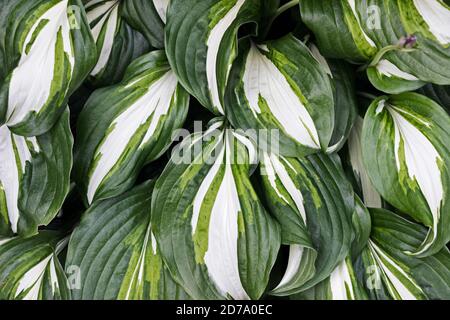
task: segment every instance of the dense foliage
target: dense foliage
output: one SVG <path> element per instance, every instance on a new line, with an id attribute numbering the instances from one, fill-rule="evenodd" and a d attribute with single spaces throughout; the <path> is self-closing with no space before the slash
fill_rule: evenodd
<path id="1" fill-rule="evenodd" d="M 442 0 L 0 0 L 0 299 L 268 299 L 272 298 L 341 300 L 378 299 L 450 299 L 450 127 L 450 2 Z"/>

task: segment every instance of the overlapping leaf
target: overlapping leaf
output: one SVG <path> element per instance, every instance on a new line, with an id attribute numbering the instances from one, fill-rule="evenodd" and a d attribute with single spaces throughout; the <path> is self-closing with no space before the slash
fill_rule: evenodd
<path id="1" fill-rule="evenodd" d="M 367 294 L 355 274 L 354 268 L 350 258 L 347 258 L 336 267 L 328 278 L 314 287 L 299 294 L 291 296 L 291 299 L 310 300 L 367 300 Z"/>
<path id="2" fill-rule="evenodd" d="M 422 245 L 411 252 L 417 255 L 424 256 L 437 252 L 450 240 L 450 231 L 448 227 L 450 220 L 450 151 L 448 141 L 450 141 L 450 117 L 441 107 L 433 101 L 423 96 L 413 93 L 406 93 L 396 96 L 382 97 L 374 101 L 365 116 L 362 140 L 362 150 L 365 167 L 375 188 L 388 202 L 430 228 L 429 234 Z"/>
<path id="3" fill-rule="evenodd" d="M 52 0 L 24 1 L 14 0 L 5 5 L 5 19 L 2 23 L 2 31 L 0 42 L 4 45 L 7 76 L 0 84 L 0 123 L 4 123 L 16 134 L 27 136 L 34 136 L 42 134 L 49 130 L 56 122 L 65 109 L 69 97 L 81 83 L 90 71 L 95 63 L 96 55 L 95 44 L 92 38 L 83 8 L 79 0 Z"/>
<path id="4" fill-rule="evenodd" d="M 309 288 L 326 279 L 337 266 L 350 252 L 350 247 L 355 236 L 352 224 L 354 205 L 354 196 L 350 184 L 346 181 L 342 168 L 336 163 L 336 159 L 326 155 L 314 155 L 304 159 L 286 158 L 265 154 L 262 164 L 262 180 L 265 197 L 268 206 L 282 226 L 282 243 L 290 245 L 289 260 L 286 271 L 281 281 L 272 293 L 278 295 L 286 295 L 296 293 Z"/>
<path id="5" fill-rule="evenodd" d="M 427 231 L 423 226 L 409 221 L 391 212 L 381 209 L 371 209 L 373 225 L 371 240 L 358 262 L 356 269 L 372 299 L 414 300 L 419 299 L 450 299 L 450 251 L 445 247 L 433 255 L 420 259 L 404 253 L 415 250 L 424 240 L 427 235 Z"/>
<path id="6" fill-rule="evenodd" d="M 423 1 L 419 0 L 377 0 L 313 1 L 307 0 L 301 6 L 302 18 L 315 34 L 320 48 L 326 56 L 349 59 L 355 61 L 372 61 L 367 70 L 368 76 L 373 85 L 378 89 L 388 93 L 397 93 L 414 90 L 422 86 L 427 82 L 444 85 L 450 83 L 450 29 L 448 25 L 450 14 L 450 7 L 442 1 L 438 0 Z M 414 34 L 417 44 L 413 50 L 402 50 L 405 37 Z"/>
<path id="7" fill-rule="evenodd" d="M 254 162 L 256 151 L 250 140 L 233 130 L 221 128 L 224 124 L 220 121 L 213 123 L 205 134 L 198 133 L 186 138 L 173 156 L 156 184 L 152 201 L 152 222 L 156 238 L 163 257 L 174 278 L 181 283 L 191 297 L 198 299 L 217 299 L 221 298 L 246 299 L 259 299 L 266 289 L 270 271 L 275 261 L 280 244 L 280 236 L 278 224 L 267 213 L 257 196 L 249 180 L 250 164 Z"/>
<path id="8" fill-rule="evenodd" d="M 358 115 L 348 139 L 345 151 L 345 163 L 348 169 L 348 174 L 349 180 L 353 182 L 354 188 L 366 207 L 381 208 L 383 205 L 383 201 L 380 195 L 376 190 L 373 185 L 367 172 L 363 159 L 362 137 L 363 123 L 363 119 Z"/>
<path id="9" fill-rule="evenodd" d="M 447 110 L 447 111 L 450 115 L 450 86 L 440 86 L 429 84 L 420 89 L 419 92 L 420 93 L 432 99 Z"/>
<path id="10" fill-rule="evenodd" d="M 75 177 L 86 198 L 87 202 L 91 203 L 95 200 L 102 199 L 118 195 L 130 188 L 135 181 L 139 172 L 145 164 L 156 159 L 164 153 L 171 143 L 174 130 L 180 128 L 186 117 L 189 99 L 187 94 L 178 83 L 174 74 L 171 70 L 162 51 L 154 51 L 139 58 L 130 65 L 122 82 L 117 85 L 95 91 L 90 97 L 79 117 L 78 126 L 78 138 L 75 150 Z"/>
<path id="11" fill-rule="evenodd" d="M 257 45 L 250 42 L 241 45 L 241 50 L 231 72 L 226 97 L 227 116 L 235 127 L 245 129 L 268 130 L 268 136 L 273 136 L 272 132 L 277 130 L 278 136 L 279 152 L 283 155 L 293 157 L 308 154 L 327 149 L 333 133 L 334 125 L 334 109 L 333 90 L 326 67 L 321 64 L 304 44 L 293 36 L 289 35 L 280 39 Z M 267 144 L 270 148 L 274 148 L 270 140 L 259 142 Z"/>
<path id="12" fill-rule="evenodd" d="M 122 1 L 118 0 L 106 0 L 102 1 L 92 0 L 85 4 L 87 17 L 95 42 L 96 40 L 98 57 L 97 62 L 90 74 L 90 81 L 97 85 L 104 85 L 116 83 L 121 80 L 126 69 L 132 60 L 144 53 L 147 49 L 148 45 L 141 34 L 131 28 L 122 18 L 120 14 Z"/>
<path id="13" fill-rule="evenodd" d="M 326 1 L 304 0 L 301 4 L 300 9 L 303 22 L 313 31 L 322 53 L 329 58 L 342 58 L 357 61 L 366 61 L 375 55 L 377 51 L 377 47 L 375 43 L 365 32 L 363 26 L 365 21 L 360 18 L 356 5 L 360 0 L 334 0 Z"/>
<path id="14" fill-rule="evenodd" d="M 96 203 L 85 212 L 79 226 L 74 231 L 70 240 L 66 265 L 67 273 L 75 266 L 79 268 L 78 275 L 80 279 L 79 287 L 72 290 L 73 299 L 137 300 L 160 299 L 185 299 L 189 298 L 181 287 L 176 284 L 172 279 L 160 256 L 156 242 L 151 229 L 151 198 L 154 182 L 150 181 L 138 186 L 121 196 Z"/>
<path id="15" fill-rule="evenodd" d="M 152 47 L 160 49 L 163 48 L 165 43 L 164 38 L 164 26 L 165 26 L 167 10 L 171 0 L 121 0 L 123 8 L 122 14 L 126 21 L 134 28 L 143 34 Z"/>
<path id="16" fill-rule="evenodd" d="M 0 235 L 9 235 L 17 233 L 21 235 L 31 235 L 36 233 L 39 226 L 49 224 L 58 213 L 68 192 L 70 183 L 70 173 L 72 166 L 72 149 L 73 141 L 69 125 L 69 113 L 67 109 L 56 125 L 48 133 L 35 137 L 24 137 L 16 135 L 9 130 L 7 126 L 0 126 Z"/>
<path id="17" fill-rule="evenodd" d="M 0 300 L 51 300 L 70 299 L 69 282 L 59 261 L 58 256 L 62 249 L 66 246 L 67 242 L 60 233 L 48 231 L 44 231 L 30 238 L 0 238 Z"/>
<path id="18" fill-rule="evenodd" d="M 201 104 L 217 114 L 225 114 L 223 99 L 230 68 L 237 54 L 237 33 L 240 27 L 245 24 L 257 24 L 265 10 L 265 6 L 270 6 L 271 0 L 262 2 L 257 0 L 172 0 L 167 16 L 167 23 L 165 31 L 166 50 L 169 61 L 180 82 Z"/>

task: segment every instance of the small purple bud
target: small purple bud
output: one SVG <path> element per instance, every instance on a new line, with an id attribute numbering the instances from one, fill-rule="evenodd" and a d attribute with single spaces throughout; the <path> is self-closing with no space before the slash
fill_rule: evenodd
<path id="1" fill-rule="evenodd" d="M 414 48 L 417 42 L 417 37 L 414 35 L 408 35 L 410 36 L 400 38 L 398 45 L 403 48 L 409 49 Z"/>

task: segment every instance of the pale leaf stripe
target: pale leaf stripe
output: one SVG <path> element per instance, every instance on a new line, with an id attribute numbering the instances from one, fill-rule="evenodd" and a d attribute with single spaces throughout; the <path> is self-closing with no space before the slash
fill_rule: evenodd
<path id="1" fill-rule="evenodd" d="M 8 104 L 8 108 L 6 117 L 8 126 L 12 126 L 24 120 L 27 115 L 32 111 L 39 112 L 45 105 L 50 97 L 52 83 L 54 76 L 54 70 L 63 66 L 55 65 L 55 48 L 58 32 L 61 31 L 64 50 L 68 57 L 71 67 L 71 75 L 73 71 L 74 62 L 74 57 L 71 40 L 70 27 L 67 12 L 68 0 L 64 0 L 57 3 L 42 15 L 34 24 L 31 28 L 25 39 L 20 60 L 17 67 L 13 72 L 9 87 Z M 26 52 L 27 46 L 32 39 L 32 35 L 40 23 L 45 20 L 49 20 L 36 37 L 28 53 Z"/>
<path id="2" fill-rule="evenodd" d="M 206 73 L 212 101 L 214 107 L 222 114 L 224 114 L 224 110 L 220 98 L 217 75 L 217 63 L 219 52 L 219 47 L 226 32 L 235 20 L 241 8 L 244 4 L 246 0 L 237 0 L 236 3 L 218 23 L 211 29 L 207 42 Z"/>
<path id="3" fill-rule="evenodd" d="M 256 119 L 262 111 L 259 105 L 260 98 L 264 98 L 273 116 L 278 120 L 285 132 L 301 144 L 316 149 L 320 148 L 318 133 L 312 117 L 285 77 L 270 59 L 259 51 L 265 48 L 252 45 L 248 54 L 245 67 L 245 72 L 243 77 L 245 96 Z"/>

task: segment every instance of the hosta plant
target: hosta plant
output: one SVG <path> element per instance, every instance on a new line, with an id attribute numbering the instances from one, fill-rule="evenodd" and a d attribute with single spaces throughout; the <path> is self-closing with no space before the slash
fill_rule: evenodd
<path id="1" fill-rule="evenodd" d="M 450 15 L 450 2 L 445 0 L 13 0 L 0 2 L 0 299 L 153 300 L 169 299 L 254 300 L 262 299 L 313 300 L 403 300 L 450 299 Z"/>

